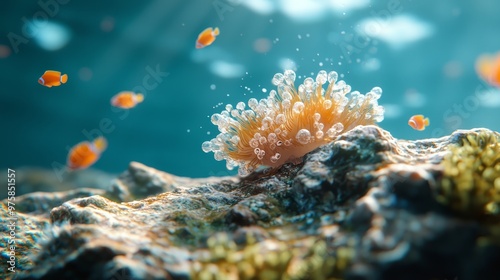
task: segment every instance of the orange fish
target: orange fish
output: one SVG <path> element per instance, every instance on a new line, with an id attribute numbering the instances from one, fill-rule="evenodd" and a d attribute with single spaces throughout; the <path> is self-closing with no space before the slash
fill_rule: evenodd
<path id="1" fill-rule="evenodd" d="M 84 169 L 94 164 L 99 158 L 101 154 L 107 147 L 107 141 L 103 136 L 96 138 L 93 142 L 85 141 L 81 142 L 74 146 L 69 152 L 67 160 L 67 165 L 70 169 L 75 170 L 80 169 Z"/>
<path id="2" fill-rule="evenodd" d="M 199 35 L 196 42 L 196 48 L 198 49 L 203 48 L 210 45 L 215 41 L 217 35 L 218 36 L 219 35 L 219 31 L 218 26 L 214 29 L 210 27 L 208 28 L 207 28 L 199 34 Z"/>
<path id="3" fill-rule="evenodd" d="M 482 79 L 488 83 L 493 86 L 500 87 L 500 52 L 495 55 L 482 55 L 477 59 L 476 64 L 476 72 Z"/>
<path id="4" fill-rule="evenodd" d="M 129 109 L 135 107 L 136 105 L 144 100 L 144 98 L 143 94 L 126 91 L 122 91 L 114 96 L 111 100 L 111 104 L 116 107 L 127 109 Z"/>
<path id="5" fill-rule="evenodd" d="M 61 72 L 50 70 L 48 70 L 38 79 L 38 83 L 47 87 L 58 86 L 67 82 L 68 78 L 67 74 L 65 74 L 61 75 Z"/>
<path id="6" fill-rule="evenodd" d="M 425 127 L 429 126 L 430 122 L 428 118 L 424 118 L 424 116 L 422 115 L 414 115 L 409 119 L 408 124 L 410 126 L 414 129 L 420 131 L 425 130 Z"/>

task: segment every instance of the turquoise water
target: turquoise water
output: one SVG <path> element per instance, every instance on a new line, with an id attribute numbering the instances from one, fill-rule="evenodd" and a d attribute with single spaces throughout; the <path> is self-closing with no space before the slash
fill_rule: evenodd
<path id="1" fill-rule="evenodd" d="M 0 98 L 3 131 L 1 168 L 27 166 L 51 168 L 65 163 L 69 147 L 101 134 L 108 138 L 109 146 L 92 168 L 114 173 L 123 172 L 130 161 L 136 161 L 177 175 L 197 177 L 236 174 L 225 169 L 225 162 L 214 161 L 212 153 L 205 154 L 201 149 L 201 143 L 216 136 L 219 131 L 210 121 L 210 115 L 220 112 L 228 104 L 263 98 L 274 88 L 271 81 L 274 74 L 289 69 L 295 70 L 300 81 L 309 76 L 314 77 L 319 70 L 337 71 L 353 89 L 364 93 L 379 85 L 384 91 L 379 103 L 386 108 L 386 117 L 379 125 L 397 138 L 414 139 L 445 136 L 456 129 L 483 127 L 499 131 L 500 92 L 481 81 L 475 72 L 474 64 L 479 54 L 499 52 L 500 2 L 493 0 L 473 1 L 370 1 L 366 0 L 338 1 L 207 0 L 203 1 L 57 1 L 23 2 L 8 0 L 3 5 L 0 18 L 0 69 L 3 74 Z M 110 106 L 111 97 L 122 90 L 136 90 L 145 93 L 145 101 L 129 111 L 118 110 Z M 60 87 L 46 88 L 36 82 L 47 69 L 68 73 L 69 81 Z M 212 45 L 202 49 L 194 48 L 198 34 L 207 27 L 219 27 L 221 33 Z M 413 114 L 425 114 L 432 124 L 424 131 L 414 131 L 406 123 Z"/>

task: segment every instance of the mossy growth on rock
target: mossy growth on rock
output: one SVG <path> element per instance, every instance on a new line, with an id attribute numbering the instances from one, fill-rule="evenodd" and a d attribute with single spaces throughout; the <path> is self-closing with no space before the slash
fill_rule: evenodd
<path id="1" fill-rule="evenodd" d="M 444 167 L 444 175 L 436 194 L 436 199 L 458 214 L 465 217 L 484 219 L 498 221 L 500 218 L 500 136 L 498 133 L 481 131 L 481 132 L 468 134 L 461 138 L 459 144 L 450 146 L 450 153 L 445 156 L 442 163 Z"/>
<path id="2" fill-rule="evenodd" d="M 285 241 L 272 238 L 258 241 L 248 235 L 245 246 L 238 246 L 227 233 L 219 233 L 207 239 L 208 250 L 200 250 L 198 261 L 193 262 L 191 268 L 192 279 L 202 280 L 231 279 L 310 279 L 318 280 L 333 279 L 341 279 L 344 272 L 353 258 L 354 250 L 349 247 L 340 247 L 333 250 L 327 246 L 326 241 L 321 238 L 309 237 L 293 241 Z"/>

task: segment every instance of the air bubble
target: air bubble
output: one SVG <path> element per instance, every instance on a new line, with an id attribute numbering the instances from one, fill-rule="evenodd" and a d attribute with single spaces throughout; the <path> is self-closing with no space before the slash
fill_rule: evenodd
<path id="1" fill-rule="evenodd" d="M 318 130 L 315 134 L 316 138 L 319 139 L 323 138 L 324 134 L 324 132 L 320 130 Z"/>
<path id="2" fill-rule="evenodd" d="M 206 153 L 210 152 L 211 150 L 212 152 L 212 143 L 210 141 L 206 141 L 202 143 L 202 150 Z"/>
<path id="3" fill-rule="evenodd" d="M 291 104 L 290 100 L 284 99 L 286 100 L 283 100 L 281 104 L 282 104 L 283 109 L 287 110 L 288 109 L 290 108 Z"/>
<path id="4" fill-rule="evenodd" d="M 273 121 L 271 117 L 265 117 L 262 121 L 262 125 L 263 129 L 268 129 L 273 123 Z"/>
<path id="5" fill-rule="evenodd" d="M 350 92 L 351 92 L 351 86 L 350 85 L 346 85 L 344 88 L 344 94 L 346 94 Z"/>
<path id="6" fill-rule="evenodd" d="M 284 93 L 283 91 L 282 98 L 285 100 L 290 100 L 292 99 L 292 95 L 287 91 L 285 91 Z"/>
<path id="7" fill-rule="evenodd" d="M 349 100 L 347 97 L 343 96 L 341 99 L 340 104 L 343 108 L 344 107 L 348 104 Z"/>
<path id="8" fill-rule="evenodd" d="M 239 118 L 240 117 L 240 113 L 237 109 L 233 109 L 232 111 L 231 109 L 231 116 L 235 118 Z"/>
<path id="9" fill-rule="evenodd" d="M 276 124 L 280 125 L 285 123 L 286 119 L 285 115 L 283 114 L 279 114 L 277 115 L 275 120 Z"/>
<path id="10" fill-rule="evenodd" d="M 281 154 L 277 153 L 274 154 L 276 155 L 271 156 L 270 160 L 272 160 L 270 161 L 274 163 L 276 162 L 281 158 Z"/>
<path id="11" fill-rule="evenodd" d="M 269 97 L 267 97 L 272 99 L 275 98 L 276 94 L 277 94 L 275 90 L 271 90 L 269 94 Z"/>
<path id="12" fill-rule="evenodd" d="M 384 120 L 384 116 L 382 115 L 378 115 L 374 117 L 374 119 L 376 122 L 380 122 Z"/>
<path id="13" fill-rule="evenodd" d="M 272 81 L 273 85 L 278 86 L 278 85 L 282 85 L 284 80 L 284 75 L 280 73 L 276 73 L 273 78 Z"/>
<path id="14" fill-rule="evenodd" d="M 330 71 L 332 72 L 329 72 L 327 78 L 329 83 L 333 83 L 337 81 L 338 77 L 338 73 L 334 71 Z"/>
<path id="15" fill-rule="evenodd" d="M 254 111 L 252 110 L 246 110 L 241 114 L 246 117 L 248 118 L 246 119 L 254 119 L 255 117 L 256 116 Z"/>
<path id="16" fill-rule="evenodd" d="M 325 70 L 320 70 L 322 71 L 319 71 L 316 77 L 316 82 L 319 84 L 325 84 L 327 80 L 327 74 Z"/>
<path id="17" fill-rule="evenodd" d="M 374 87 L 374 89 L 373 87 L 371 91 L 374 95 L 375 99 L 379 99 L 381 97 L 382 93 L 382 89 L 379 87 Z"/>
<path id="18" fill-rule="evenodd" d="M 305 87 L 304 84 L 301 84 L 299 85 L 297 90 L 298 90 L 299 95 L 303 95 L 305 91 Z"/>
<path id="19" fill-rule="evenodd" d="M 294 71 L 290 70 L 286 70 L 284 73 L 284 79 L 287 85 L 293 85 L 294 82 L 296 78 L 296 75 Z"/>
<path id="20" fill-rule="evenodd" d="M 224 158 L 224 153 L 220 151 L 215 151 L 214 154 L 214 159 L 217 161 L 222 161 L 225 157 Z"/>
<path id="21" fill-rule="evenodd" d="M 337 81 L 339 82 L 336 82 L 334 89 L 339 90 L 343 90 L 343 89 L 346 85 L 345 81 L 341 80 Z"/>
<path id="22" fill-rule="evenodd" d="M 302 112 L 305 107 L 304 103 L 299 101 L 298 101 L 294 103 L 293 108 L 294 113 L 299 114 Z"/>
<path id="23" fill-rule="evenodd" d="M 238 165 L 235 161 L 228 159 L 227 158 L 226 164 L 226 168 L 229 170 L 233 170 L 235 166 L 236 168 Z"/>
<path id="24" fill-rule="evenodd" d="M 255 148 L 257 148 L 259 145 L 259 143 L 257 139 L 254 138 L 250 140 L 249 143 L 250 147 Z"/>
<path id="25" fill-rule="evenodd" d="M 257 99 L 253 98 L 250 98 L 248 101 L 248 106 L 253 110 L 255 110 L 258 104 L 258 103 Z"/>
<path id="26" fill-rule="evenodd" d="M 268 138 L 267 136 L 267 140 L 271 143 L 276 143 L 277 139 L 277 135 L 274 133 L 269 133 Z"/>
<path id="27" fill-rule="evenodd" d="M 245 104 L 244 102 L 238 102 L 236 106 L 236 109 L 240 110 L 244 110 L 246 105 Z"/>
<path id="28" fill-rule="evenodd" d="M 311 135 L 308 129 L 302 129 L 298 131 L 296 135 L 296 138 L 299 143 L 305 145 L 309 143 L 311 139 Z"/>
<path id="29" fill-rule="evenodd" d="M 313 116 L 314 121 L 317 122 L 321 119 L 321 114 L 320 114 L 316 112 Z"/>
<path id="30" fill-rule="evenodd" d="M 334 128 L 336 132 L 339 133 L 343 131 L 344 130 L 344 126 L 341 122 L 335 124 L 332 126 L 333 130 Z"/>
<path id="31" fill-rule="evenodd" d="M 332 106 L 332 101 L 330 100 L 325 100 L 323 104 L 324 109 L 328 109 L 327 110 L 331 108 Z"/>
<path id="32" fill-rule="evenodd" d="M 213 114 L 211 117 L 211 121 L 214 125 L 218 125 L 220 120 L 221 120 L 222 116 L 219 114 Z"/>
<path id="33" fill-rule="evenodd" d="M 303 84 L 304 84 L 305 89 L 307 90 L 311 90 L 313 89 L 314 81 L 312 78 L 309 77 L 305 79 Z"/>
<path id="34" fill-rule="evenodd" d="M 336 129 L 332 127 L 333 128 L 328 129 L 327 132 L 328 137 L 333 138 L 337 135 L 337 133 Z"/>
<path id="35" fill-rule="evenodd" d="M 265 151 L 264 150 L 260 150 L 259 154 L 257 156 L 258 159 L 262 160 L 263 159 L 265 155 Z"/>

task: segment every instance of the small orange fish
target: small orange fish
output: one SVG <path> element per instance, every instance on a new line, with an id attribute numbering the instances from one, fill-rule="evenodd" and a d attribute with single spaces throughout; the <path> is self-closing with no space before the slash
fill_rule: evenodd
<path id="1" fill-rule="evenodd" d="M 218 26 L 214 29 L 210 27 L 208 28 L 207 28 L 199 34 L 199 35 L 196 42 L 196 48 L 198 49 L 203 48 L 210 45 L 215 41 L 217 35 L 218 36 L 219 35 L 219 31 Z"/>
<path id="2" fill-rule="evenodd" d="M 38 79 L 38 83 L 47 87 L 58 86 L 67 82 L 68 78 L 67 74 L 65 74 L 61 75 L 61 72 L 50 70 L 48 70 Z"/>
<path id="3" fill-rule="evenodd" d="M 428 118 L 424 118 L 424 116 L 422 115 L 414 115 L 409 119 L 408 123 L 409 127 L 410 125 L 413 129 L 421 131 L 426 129 L 424 128 L 430 125 L 430 122 Z"/>
<path id="4" fill-rule="evenodd" d="M 484 54 L 479 57 L 476 62 L 476 72 L 482 79 L 488 83 L 493 86 L 500 87 L 500 52 L 495 55 L 490 55 Z"/>
<path id="5" fill-rule="evenodd" d="M 81 142 L 74 146 L 72 148 L 69 152 L 67 160 L 67 165 L 69 169 L 75 170 L 80 169 L 84 169 L 94 164 L 99 158 L 101 154 L 107 147 L 107 141 L 103 136 L 96 138 L 93 142 L 85 141 Z"/>
<path id="6" fill-rule="evenodd" d="M 144 96 L 140 93 L 136 93 L 128 91 L 122 91 L 114 96 L 111 100 L 111 104 L 116 107 L 127 109 L 129 109 L 135 107 L 136 105 L 144 100 Z"/>

